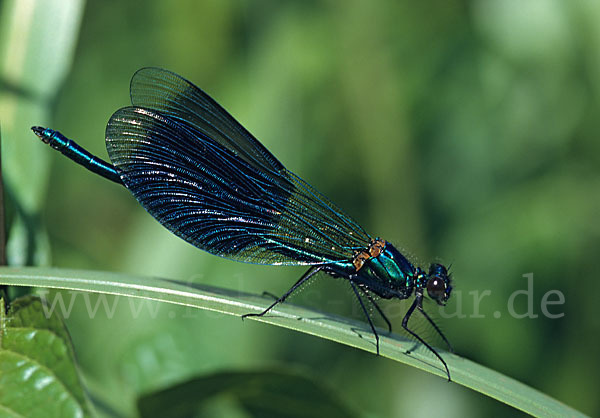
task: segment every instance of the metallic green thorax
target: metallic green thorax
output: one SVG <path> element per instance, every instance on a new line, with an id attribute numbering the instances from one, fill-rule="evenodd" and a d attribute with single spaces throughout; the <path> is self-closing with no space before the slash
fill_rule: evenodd
<path id="1" fill-rule="evenodd" d="M 377 251 L 375 256 L 366 258 L 358 264 L 356 262 L 330 266 L 325 269 L 335 276 L 347 277 L 359 286 L 372 292 L 382 298 L 389 299 L 393 298 L 406 299 L 412 295 L 414 290 L 423 295 L 423 290 L 427 288 L 429 295 L 440 304 L 444 304 L 449 297 L 452 288 L 450 284 L 450 277 L 445 267 L 439 264 L 432 264 L 428 273 L 418 267 L 413 266 L 393 245 L 382 240 L 374 240 L 384 244 L 381 251 Z"/>
<path id="2" fill-rule="evenodd" d="M 355 281 L 359 284 L 366 287 L 379 296 L 387 299 L 397 297 L 401 299 L 405 299 L 412 295 L 416 270 L 412 264 L 403 256 L 398 251 L 393 245 L 386 243 L 384 249 L 379 256 L 370 258 L 365 262 L 363 267 L 357 272 Z"/>

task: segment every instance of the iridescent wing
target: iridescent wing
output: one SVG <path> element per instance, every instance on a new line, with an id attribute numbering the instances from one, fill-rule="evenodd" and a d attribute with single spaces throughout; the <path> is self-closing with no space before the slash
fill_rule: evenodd
<path id="1" fill-rule="evenodd" d="M 133 75 L 130 85 L 130 91 L 131 101 L 133 106 L 152 109 L 176 121 L 182 121 L 194 127 L 198 130 L 233 152 L 250 164 L 260 169 L 279 171 L 285 168 L 262 144 L 206 93 L 196 86 L 177 74 L 160 68 L 147 67 L 139 70 Z"/>
<path id="2" fill-rule="evenodd" d="M 240 261 L 262 264 L 320 264 L 351 260 L 355 251 L 365 248 L 371 240 L 363 229 L 321 194 L 301 179 L 285 169 L 278 160 L 211 98 L 198 88 L 175 74 L 160 69 L 141 69 L 132 79 L 132 100 L 136 106 L 120 109 L 110 118 L 106 133 L 107 149 L 112 162 L 119 169 L 123 182 L 150 214 L 171 231 L 192 244 L 213 254 Z"/>

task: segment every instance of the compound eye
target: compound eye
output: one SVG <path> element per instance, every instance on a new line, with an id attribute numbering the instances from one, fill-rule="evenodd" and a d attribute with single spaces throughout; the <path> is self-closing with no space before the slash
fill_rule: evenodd
<path id="1" fill-rule="evenodd" d="M 446 287 L 445 283 L 441 278 L 437 277 L 433 277 L 428 280 L 427 285 L 428 296 L 437 301 L 442 301 L 445 299 L 446 291 Z"/>

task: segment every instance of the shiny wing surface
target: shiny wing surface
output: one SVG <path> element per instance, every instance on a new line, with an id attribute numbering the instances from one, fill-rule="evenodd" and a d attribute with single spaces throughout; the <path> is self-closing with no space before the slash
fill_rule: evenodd
<path id="1" fill-rule="evenodd" d="M 193 123 L 188 123 L 186 118 L 175 118 L 160 111 L 137 107 L 128 107 L 118 110 L 109 121 L 106 134 L 107 149 L 112 162 L 119 170 L 123 182 L 150 214 L 171 231 L 195 246 L 213 254 L 239 261 L 261 264 L 320 264 L 351 260 L 355 251 L 366 247 L 371 239 L 363 229 L 311 186 L 287 170 L 255 139 L 211 99 L 213 110 L 189 106 L 185 112 L 210 112 L 211 116 L 198 115 Z M 226 121 L 214 138 L 214 120 Z M 172 101 L 183 100 L 173 96 Z"/>
<path id="2" fill-rule="evenodd" d="M 278 171 L 284 169 L 283 165 L 251 134 L 206 93 L 196 86 L 182 77 L 172 72 L 159 68 L 147 67 L 137 71 L 132 78 L 130 86 L 130 95 L 133 106 L 151 109 L 155 110 L 175 121 L 182 121 L 192 126 L 226 148 L 234 152 L 248 163 L 260 169 Z"/>

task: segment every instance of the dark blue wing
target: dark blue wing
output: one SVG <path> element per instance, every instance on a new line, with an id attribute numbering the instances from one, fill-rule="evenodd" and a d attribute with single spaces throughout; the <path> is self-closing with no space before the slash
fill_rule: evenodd
<path id="1" fill-rule="evenodd" d="M 366 247 L 371 240 L 363 229 L 321 194 L 285 168 L 255 139 L 205 93 L 172 73 L 154 69 L 144 69 L 137 73 L 132 82 L 132 98 L 138 90 L 135 80 L 143 71 L 171 75 L 158 79 L 154 76 L 154 88 L 163 93 L 156 96 L 157 104 L 150 100 L 150 85 L 142 89 L 147 91 L 145 104 L 153 108 L 130 107 L 121 109 L 112 116 L 108 124 L 106 136 L 108 153 L 113 163 L 120 171 L 123 182 L 150 214 L 171 231 L 192 244 L 211 253 L 240 261 L 264 264 L 319 264 L 351 260 L 355 251 Z M 173 80 L 186 83 L 185 89 Z"/>
<path id="2" fill-rule="evenodd" d="M 260 169 L 278 171 L 284 169 L 283 165 L 251 134 L 205 92 L 179 75 L 160 68 L 147 67 L 137 71 L 132 78 L 130 85 L 130 93 L 132 105 L 155 110 L 175 121 L 183 121 L 199 130 L 252 165 Z"/>

